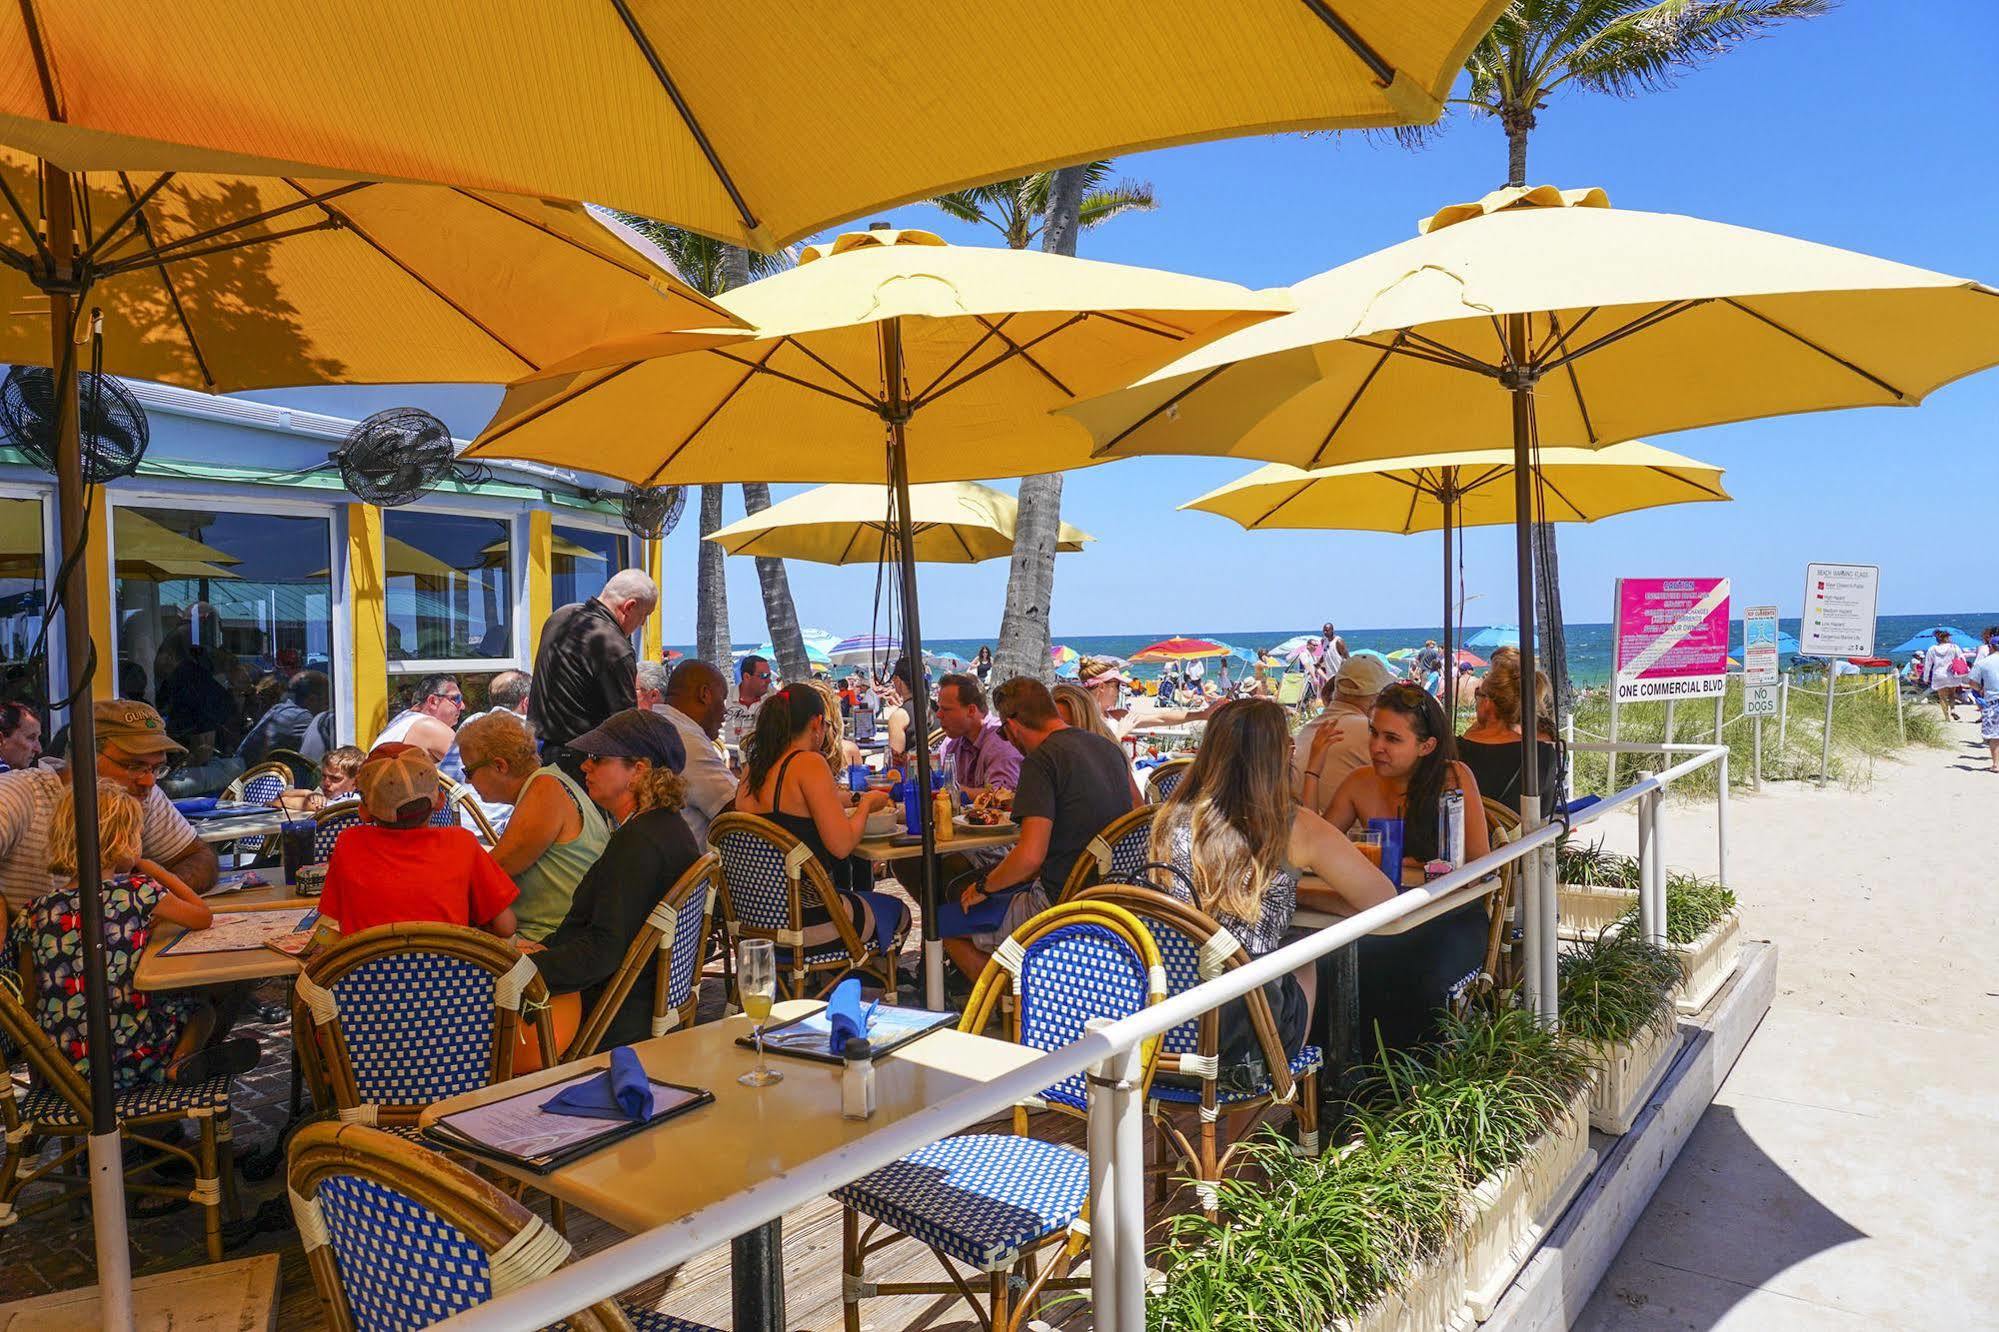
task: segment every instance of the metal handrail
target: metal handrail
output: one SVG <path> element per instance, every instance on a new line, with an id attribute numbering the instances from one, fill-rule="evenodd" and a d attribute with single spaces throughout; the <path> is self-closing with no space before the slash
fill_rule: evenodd
<path id="1" fill-rule="evenodd" d="M 1636 801 L 1656 820 L 1660 794 L 1672 781 L 1728 756 L 1725 745 L 1629 745 L 1624 751 L 1692 756 L 1564 819 L 1550 823 L 1420 888 L 1414 888 L 1124 1018 L 1093 1026 L 1082 1037 L 990 1081 L 973 1086 L 836 1151 L 812 1169 L 771 1177 L 675 1221 L 628 1238 L 516 1291 L 458 1314 L 441 1325 L 464 1332 L 543 1327 L 694 1258 L 728 1237 L 746 1233 L 945 1136 L 1006 1111 L 1065 1078 L 1115 1064 L 1143 1041 L 1179 1026 L 1408 916 L 1467 903 L 1493 890 L 1489 881 L 1505 864 L 1550 850 L 1565 833 Z M 1648 934 L 1662 929 L 1649 894 L 1640 901 Z M 1134 1273 L 1141 1268 L 1121 1252 L 1118 1267 Z M 1120 1326 L 1143 1326 L 1143 1314 L 1118 1320 Z M 1142 1235 L 1123 1245 L 1142 1255 Z"/>

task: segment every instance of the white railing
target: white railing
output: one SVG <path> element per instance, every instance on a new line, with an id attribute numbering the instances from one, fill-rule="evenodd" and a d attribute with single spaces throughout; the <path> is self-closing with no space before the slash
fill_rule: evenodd
<path id="1" fill-rule="evenodd" d="M 1094 1021 L 1084 1036 L 1011 1072 L 953 1095 L 823 1158 L 812 1169 L 761 1180 L 726 1199 L 581 1259 L 524 1288 L 461 1313 L 442 1325 L 460 1332 L 493 1332 L 544 1327 L 674 1267 L 942 1138 L 1001 1113 L 1067 1077 L 1083 1073 L 1089 1080 L 1088 1146 L 1091 1159 L 1092 1297 L 1096 1327 L 1121 1331 L 1144 1328 L 1145 1231 L 1141 1101 L 1136 1088 L 1138 1047 L 1143 1041 L 1198 1017 L 1390 924 L 1427 920 L 1493 892 L 1492 876 L 1505 865 L 1522 861 L 1520 904 L 1526 929 L 1528 996 L 1545 1019 L 1554 1020 L 1555 890 L 1551 869 L 1555 843 L 1569 828 L 1587 825 L 1626 805 L 1637 805 L 1641 842 L 1640 927 L 1648 938 L 1664 940 L 1664 873 L 1659 818 L 1667 785 L 1713 762 L 1723 764 L 1722 803 L 1726 802 L 1726 746 L 1624 745 L 1622 753 L 1690 756 L 1562 821 L 1525 831 L 1518 840 L 1420 888 L 1414 888 L 1123 1019 Z"/>

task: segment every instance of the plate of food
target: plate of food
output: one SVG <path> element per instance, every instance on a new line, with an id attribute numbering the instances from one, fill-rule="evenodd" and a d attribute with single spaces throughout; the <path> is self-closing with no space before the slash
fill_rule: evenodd
<path id="1" fill-rule="evenodd" d="M 963 831 L 976 833 L 1011 827 L 1014 822 L 1011 808 L 1013 792 L 999 788 L 994 788 L 980 792 L 967 807 L 954 817 L 954 826 Z"/>

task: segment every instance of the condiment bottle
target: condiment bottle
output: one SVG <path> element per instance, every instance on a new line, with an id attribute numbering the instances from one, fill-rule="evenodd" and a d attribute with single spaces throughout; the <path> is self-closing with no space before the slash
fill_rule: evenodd
<path id="1" fill-rule="evenodd" d="M 869 1119 L 876 1109 L 875 1082 L 871 1046 L 864 1037 L 852 1037 L 843 1046 L 842 1101 L 842 1116 L 849 1119 Z"/>
<path id="2" fill-rule="evenodd" d="M 932 814 L 936 840 L 941 842 L 950 840 L 954 834 L 953 818 L 954 814 L 948 790 L 941 788 L 935 792 L 932 801 Z"/>

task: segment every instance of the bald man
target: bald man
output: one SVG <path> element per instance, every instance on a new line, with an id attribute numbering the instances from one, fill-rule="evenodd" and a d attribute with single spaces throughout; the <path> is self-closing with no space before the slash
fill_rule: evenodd
<path id="1" fill-rule="evenodd" d="M 570 752 L 567 742 L 601 724 L 614 714 L 636 706 L 636 655 L 630 638 L 659 605 L 659 588 L 642 569 L 624 569 L 613 575 L 593 599 L 560 607 L 545 622 L 533 673 L 527 713 L 535 733 L 544 742 L 544 757 L 577 775 L 582 756 Z"/>
<path id="2" fill-rule="evenodd" d="M 662 700 L 651 709 L 671 722 L 680 733 L 687 757 L 682 775 L 688 786 L 688 801 L 682 813 L 699 844 L 705 846 L 709 823 L 733 802 L 738 784 L 717 741 L 726 715 L 728 684 L 724 676 L 711 664 L 691 658 L 680 663 L 666 679 Z"/>

